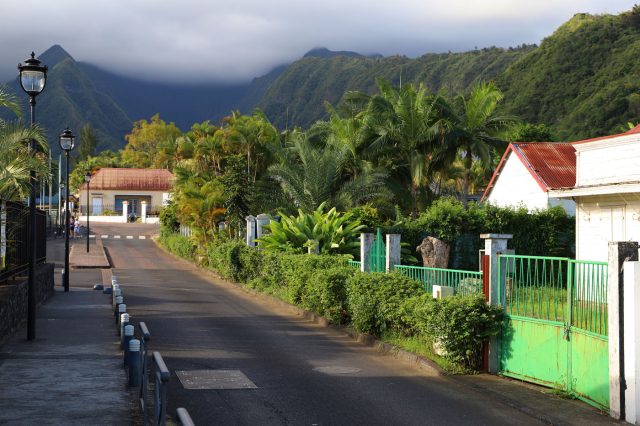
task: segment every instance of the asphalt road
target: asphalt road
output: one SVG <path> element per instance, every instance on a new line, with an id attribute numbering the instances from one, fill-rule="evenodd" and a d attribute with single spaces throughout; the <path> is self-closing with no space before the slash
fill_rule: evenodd
<path id="1" fill-rule="evenodd" d="M 537 420 L 474 390 L 443 377 L 432 377 L 353 341 L 338 331 L 316 325 L 246 293 L 236 287 L 198 271 L 185 262 L 175 259 L 161 251 L 151 240 L 105 239 L 104 243 L 114 264 L 114 272 L 122 286 L 129 312 L 136 322 L 145 321 L 152 335 L 149 348 L 160 352 L 172 374 L 169 392 L 169 414 L 181 406 L 186 407 L 197 425 L 461 425 L 540 424 Z M 175 372 L 180 371 L 200 377 L 214 373 L 222 374 L 226 380 L 208 381 L 218 387 L 240 383 L 217 370 L 234 370 L 242 372 L 255 388 L 227 389 L 186 389 Z"/>

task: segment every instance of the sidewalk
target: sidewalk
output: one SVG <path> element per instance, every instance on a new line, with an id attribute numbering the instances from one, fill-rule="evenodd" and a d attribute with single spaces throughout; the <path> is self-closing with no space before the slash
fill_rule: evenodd
<path id="1" fill-rule="evenodd" d="M 101 269 L 72 269 L 70 276 L 70 293 L 63 293 L 60 281 L 60 264 L 59 247 L 56 247 L 55 258 L 50 260 L 56 263 L 56 290 L 47 303 L 37 310 L 36 339 L 29 342 L 25 340 L 26 328 L 19 330 L 0 350 L 0 424 L 21 425 L 88 425 L 124 425 L 131 424 L 129 408 L 130 403 L 125 374 L 119 350 L 117 333 L 112 314 L 110 296 L 92 289 L 93 285 L 103 281 Z M 80 250 L 74 260 L 80 261 Z"/>

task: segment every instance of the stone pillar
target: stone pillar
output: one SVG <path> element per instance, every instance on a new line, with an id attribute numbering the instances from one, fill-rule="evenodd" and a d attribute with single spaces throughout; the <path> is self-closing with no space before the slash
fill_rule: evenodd
<path id="1" fill-rule="evenodd" d="M 494 305 L 500 304 L 504 309 L 505 306 L 505 289 L 500 287 L 500 278 L 498 275 L 498 263 L 500 254 L 514 253 L 507 250 L 507 242 L 514 236 L 511 234 L 481 234 L 480 238 L 485 239 L 485 255 L 490 256 L 489 266 L 489 270 L 483 273 L 489 274 L 489 304 Z M 489 373 L 497 374 L 499 367 L 499 345 L 497 337 L 492 337 L 489 341 L 489 350 L 488 369 Z"/>
<path id="2" fill-rule="evenodd" d="M 256 234 L 256 217 L 250 215 L 245 218 L 247 226 L 246 227 L 246 243 L 248 246 L 255 247 L 256 243 L 255 244 Z"/>
<path id="3" fill-rule="evenodd" d="M 218 223 L 218 228 L 219 232 L 221 232 L 225 230 L 226 229 L 226 225 L 224 221 L 222 221 Z"/>
<path id="4" fill-rule="evenodd" d="M 401 265 L 401 234 L 386 234 L 386 272 L 392 271 L 396 265 Z"/>
<path id="5" fill-rule="evenodd" d="M 369 272 L 371 268 L 370 267 L 370 253 L 374 240 L 374 234 L 370 233 L 361 233 L 360 242 L 360 249 L 361 271 L 364 272 Z"/>
<path id="6" fill-rule="evenodd" d="M 128 219 L 128 201 L 124 200 L 122 204 L 123 208 L 123 212 L 122 216 L 124 224 L 125 223 L 127 223 Z"/>
<path id="7" fill-rule="evenodd" d="M 141 221 L 142 223 L 146 223 L 147 215 L 147 203 L 146 201 L 142 201 L 141 204 Z"/>
<path id="8" fill-rule="evenodd" d="M 265 226 L 269 224 L 271 220 L 271 218 L 266 214 L 259 214 L 256 218 L 256 222 L 257 238 L 261 238 L 265 233 L 263 230 L 263 226 Z"/>
<path id="9" fill-rule="evenodd" d="M 609 242 L 608 251 L 608 329 L 609 351 L 609 378 L 610 400 L 609 406 L 611 418 L 625 420 L 625 368 L 624 303 L 623 265 L 625 261 L 638 261 L 638 242 Z"/>
<path id="10" fill-rule="evenodd" d="M 623 266 L 624 270 L 623 286 L 624 290 L 624 338 L 625 344 L 624 357 L 626 389 L 625 392 L 625 420 L 630 423 L 636 425 L 640 425 L 640 365 L 639 361 L 640 351 L 640 262 L 634 261 L 632 262 L 624 262 Z"/>

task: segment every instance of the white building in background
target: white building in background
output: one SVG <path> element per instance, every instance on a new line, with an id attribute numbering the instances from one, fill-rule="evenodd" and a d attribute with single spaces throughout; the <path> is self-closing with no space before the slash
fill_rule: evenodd
<path id="1" fill-rule="evenodd" d="M 575 215 L 575 203 L 571 199 L 556 197 L 550 194 L 551 190 L 570 187 L 574 186 L 576 177 L 576 163 L 575 150 L 571 143 L 530 142 L 510 143 L 488 185 L 481 200 L 501 207 L 514 207 L 525 206 L 529 211 L 546 209 L 555 206 L 562 206 L 569 215 Z"/>
<path id="2" fill-rule="evenodd" d="M 607 261 L 608 241 L 640 241 L 640 125 L 626 133 L 580 141 L 572 144 L 576 151 L 576 184 L 571 188 L 550 191 L 553 197 L 575 201 L 577 206 L 576 215 L 576 259 Z"/>

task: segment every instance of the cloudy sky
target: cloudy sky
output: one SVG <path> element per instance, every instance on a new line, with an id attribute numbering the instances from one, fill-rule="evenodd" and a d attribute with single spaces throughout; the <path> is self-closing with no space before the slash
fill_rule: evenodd
<path id="1" fill-rule="evenodd" d="M 539 42 L 576 13 L 618 13 L 631 8 L 635 1 L 601 0 L 286 0 L 0 0 L 0 81 L 15 77 L 17 63 L 27 58 L 32 49 L 38 54 L 54 44 L 59 44 L 78 60 L 92 63 L 113 71 L 146 80 L 202 82 L 225 81 L 244 81 L 263 74 L 276 65 L 293 61 L 315 46 L 324 46 L 334 50 L 352 50 L 364 53 L 398 54 L 415 57 L 428 52 L 460 51 L 494 45 L 503 47 Z"/>

